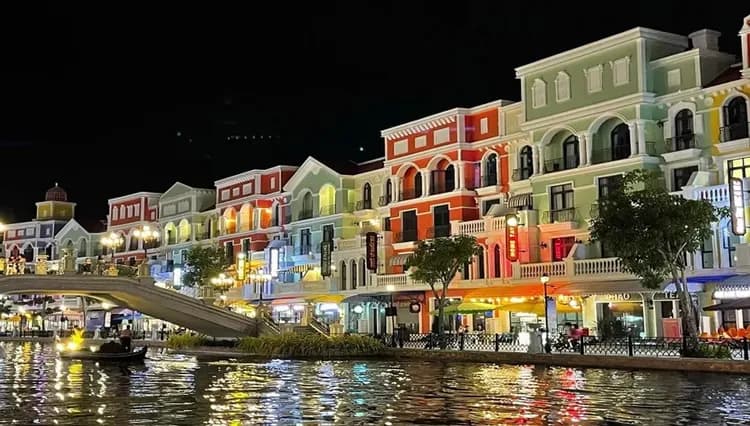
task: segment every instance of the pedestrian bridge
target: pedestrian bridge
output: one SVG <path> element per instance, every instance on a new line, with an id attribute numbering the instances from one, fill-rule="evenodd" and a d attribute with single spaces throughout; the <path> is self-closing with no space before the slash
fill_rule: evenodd
<path id="1" fill-rule="evenodd" d="M 151 278 L 143 278 L 137 279 L 124 277 L 69 275 L 13 275 L 0 277 L 0 294 L 46 294 L 80 296 L 85 296 L 113 303 L 118 306 L 130 308 L 150 316 L 170 322 L 209 336 L 220 338 L 231 338 L 275 332 L 275 327 L 261 318 L 250 318 L 230 311 L 206 304 L 200 300 L 189 297 L 176 292 L 155 286 Z"/>

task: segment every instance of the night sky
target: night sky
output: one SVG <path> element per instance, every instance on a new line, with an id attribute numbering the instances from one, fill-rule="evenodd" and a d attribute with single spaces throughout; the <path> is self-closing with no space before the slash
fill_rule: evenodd
<path id="1" fill-rule="evenodd" d="M 721 50 L 739 54 L 738 32 L 743 17 L 750 12 L 740 1 L 722 2 L 722 6 L 694 8 L 684 1 L 623 2 L 627 11 L 613 2 L 557 2 L 553 8 L 541 2 L 476 1 L 447 3 L 408 1 L 394 3 L 351 1 L 335 2 L 278 2 L 260 9 L 220 6 L 218 2 L 203 2 L 204 7 L 147 3 L 140 9 L 127 2 L 105 8 L 61 3 L 15 11 L 1 6 L 0 143 L 5 190 L 0 205 L 0 222 L 27 220 L 34 215 L 34 204 L 55 181 L 67 190 L 72 201 L 78 202 L 77 216 L 86 226 L 106 217 L 106 198 L 139 191 L 163 192 L 176 180 L 195 186 L 213 187 L 213 181 L 242 171 L 279 164 L 297 165 L 310 154 L 333 165 L 349 159 L 362 160 L 383 155 L 379 130 L 458 106 L 472 106 L 497 99 L 520 100 L 519 82 L 515 78 L 516 67 L 639 25 L 685 35 L 702 27 L 722 31 Z"/>

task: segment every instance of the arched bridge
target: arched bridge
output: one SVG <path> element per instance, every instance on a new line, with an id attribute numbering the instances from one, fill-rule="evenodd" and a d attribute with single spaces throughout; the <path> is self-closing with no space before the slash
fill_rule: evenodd
<path id="1" fill-rule="evenodd" d="M 154 286 L 151 278 L 137 279 L 122 277 L 69 275 L 12 275 L 0 278 L 0 294 L 51 294 L 85 296 L 110 301 L 119 306 L 131 308 L 147 315 L 167 321 L 207 335 L 219 338 L 238 337 L 275 332 L 274 327 L 261 318 L 251 318 L 204 303 L 200 300 L 189 297 L 176 292 Z"/>

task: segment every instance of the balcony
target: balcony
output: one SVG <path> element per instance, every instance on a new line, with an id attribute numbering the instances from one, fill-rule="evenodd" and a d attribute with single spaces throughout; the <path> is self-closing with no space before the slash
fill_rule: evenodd
<path id="1" fill-rule="evenodd" d="M 532 177 L 533 173 L 531 169 L 524 169 L 518 168 L 513 170 L 512 177 L 514 181 L 518 181 L 527 180 L 531 175 Z"/>
<path id="2" fill-rule="evenodd" d="M 551 173 L 560 171 L 565 170 L 563 158 L 557 158 L 553 159 L 545 160 L 544 169 L 545 173 Z"/>
<path id="3" fill-rule="evenodd" d="M 568 280 L 590 277 L 595 279 L 604 276 L 610 278 L 629 278 L 635 279 L 635 276 L 626 271 L 619 258 L 614 257 L 612 258 L 586 259 L 579 260 L 567 259 L 562 261 L 554 262 L 519 264 L 513 264 L 512 278 L 515 280 L 531 280 L 536 281 L 544 274 L 550 277 L 554 280 L 555 277 L 564 277 Z"/>
<path id="4" fill-rule="evenodd" d="M 486 217 L 486 218 L 470 221 L 459 222 L 453 225 L 454 227 L 451 234 L 458 235 L 476 235 L 488 232 L 494 232 L 501 231 L 504 227 L 505 217 Z"/>
<path id="5" fill-rule="evenodd" d="M 542 223 L 547 224 L 569 222 L 576 222 L 576 208 L 565 208 L 561 209 L 546 211 L 544 212 L 542 218 Z"/>
<path id="6" fill-rule="evenodd" d="M 383 207 L 387 205 L 391 202 L 390 197 L 386 196 L 380 196 L 378 201 L 378 205 L 379 207 Z"/>
<path id="7" fill-rule="evenodd" d="M 592 164 L 598 164 L 625 159 L 630 157 L 631 154 L 629 145 L 627 146 L 617 148 L 619 149 L 604 148 L 596 149 L 592 150 L 592 156 L 591 160 Z"/>
<path id="8" fill-rule="evenodd" d="M 401 232 L 397 232 L 393 233 L 393 242 L 396 243 L 412 242 L 418 240 L 418 231 L 415 229 L 411 229 L 409 230 L 405 230 Z"/>
<path id="9" fill-rule="evenodd" d="M 364 210 L 368 210 L 372 209 L 372 200 L 361 200 L 357 201 L 355 210 L 357 211 Z"/>
<path id="10" fill-rule="evenodd" d="M 451 225 L 436 225 L 435 227 L 428 228 L 426 238 L 430 239 L 431 238 L 437 238 L 446 237 L 450 236 L 451 232 Z"/>
<path id="11" fill-rule="evenodd" d="M 310 208 L 308 209 L 304 209 L 299 212 L 297 218 L 297 220 L 304 220 L 309 219 L 313 217 L 313 210 L 314 209 Z"/>
<path id="12" fill-rule="evenodd" d="M 684 134 L 665 139 L 665 148 L 667 152 L 675 152 L 690 149 L 696 148 L 695 134 L 691 133 L 686 133 L 688 134 Z"/>
<path id="13" fill-rule="evenodd" d="M 740 123 L 736 123 L 725 126 L 720 128 L 720 140 L 722 143 L 727 142 L 748 138 L 748 131 L 749 123 L 745 122 Z"/>
<path id="14" fill-rule="evenodd" d="M 730 196 L 728 185 L 724 184 L 722 185 L 718 185 L 701 187 L 694 189 L 692 199 L 701 200 L 705 200 L 716 206 L 728 205 Z"/>
<path id="15" fill-rule="evenodd" d="M 481 180 L 480 180 L 482 187 L 498 186 L 499 182 L 497 174 L 489 174 L 487 175 L 481 176 Z"/>
<path id="16" fill-rule="evenodd" d="M 433 182 L 430 186 L 430 195 L 435 195 L 450 192 L 454 190 L 453 184 L 449 185 L 444 182 Z"/>
<path id="17" fill-rule="evenodd" d="M 294 253 L 298 255 L 307 255 L 313 252 L 312 245 L 310 244 L 306 244 L 295 247 Z"/>
<path id="18" fill-rule="evenodd" d="M 411 188 L 412 189 L 405 189 L 400 192 L 399 197 L 399 201 L 403 201 L 415 199 L 422 195 L 420 190 L 419 194 L 415 189 Z"/>

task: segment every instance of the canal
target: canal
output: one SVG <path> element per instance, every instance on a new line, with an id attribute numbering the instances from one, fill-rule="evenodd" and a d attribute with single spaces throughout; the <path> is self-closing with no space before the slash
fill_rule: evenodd
<path id="1" fill-rule="evenodd" d="M 91 424 L 192 425 L 297 424 L 571 424 L 741 424 L 750 423 L 750 377 L 725 375 L 512 366 L 484 364 L 452 364 L 377 360 L 322 362 L 298 361 L 239 362 L 223 360 L 199 360 L 191 356 L 154 351 L 144 365 L 126 368 L 57 360 L 51 347 L 33 343 L 14 344 L 0 342 L 0 424 L 87 425 Z"/>

